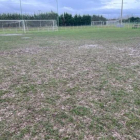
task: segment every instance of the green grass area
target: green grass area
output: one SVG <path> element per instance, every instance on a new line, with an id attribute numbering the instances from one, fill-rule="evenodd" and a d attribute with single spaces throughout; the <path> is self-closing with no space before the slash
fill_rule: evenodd
<path id="1" fill-rule="evenodd" d="M 83 41 L 88 41 L 92 40 L 100 42 L 105 41 L 113 42 L 114 43 L 118 43 L 122 42 L 123 43 L 128 42 L 132 42 L 140 36 L 140 29 L 123 28 L 102 28 L 84 27 L 74 27 L 68 28 L 62 27 L 57 31 L 53 32 L 53 31 L 48 32 L 42 31 L 44 32 L 32 31 L 28 32 L 25 34 L 20 31 L 19 34 L 24 34 L 21 36 L 15 36 L 9 35 L 9 37 L 5 36 L 1 36 L 0 39 L 1 44 L 0 49 L 1 50 L 16 48 L 17 48 L 21 47 L 22 49 L 25 45 L 24 44 L 30 45 L 35 43 L 36 41 L 39 46 L 49 45 L 49 44 L 53 45 L 57 45 L 55 43 L 51 43 L 53 42 L 48 40 L 50 39 L 58 39 L 64 41 L 76 41 L 74 40 Z M 16 34 L 16 32 L 14 30 L 10 32 L 5 32 L 8 34 Z M 47 43 L 43 38 L 47 38 L 48 39 Z M 24 39 L 24 37 L 29 37 L 29 39 Z M 10 43 L 10 47 L 9 45 Z"/>
<path id="2" fill-rule="evenodd" d="M 78 27 L 61 27 L 59 31 L 51 32 L 42 32 L 34 31 L 17 36 L 8 35 L 4 36 L 0 32 L 0 140 L 26 139 L 65 140 L 76 140 L 97 139 L 102 140 L 131 139 L 140 139 L 140 83 L 140 33 L 140 29 L 122 28 L 108 28 Z"/>

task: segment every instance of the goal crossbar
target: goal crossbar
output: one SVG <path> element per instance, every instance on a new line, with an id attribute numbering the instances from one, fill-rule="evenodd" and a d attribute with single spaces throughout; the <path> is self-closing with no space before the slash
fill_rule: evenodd
<path id="1" fill-rule="evenodd" d="M 91 21 L 91 26 L 116 26 L 121 22 L 118 20 L 110 20 L 106 21 Z"/>
<path id="2" fill-rule="evenodd" d="M 21 31 L 21 28 L 24 32 L 24 33 L 28 31 L 41 31 L 39 30 L 44 31 L 42 30 L 46 31 L 46 29 L 50 31 L 50 30 L 54 31 L 52 30 L 58 30 L 57 21 L 55 20 L 0 20 L 0 29 L 2 28 L 3 31 L 6 31 L 6 29 L 16 29 L 17 32 L 20 28 Z"/>

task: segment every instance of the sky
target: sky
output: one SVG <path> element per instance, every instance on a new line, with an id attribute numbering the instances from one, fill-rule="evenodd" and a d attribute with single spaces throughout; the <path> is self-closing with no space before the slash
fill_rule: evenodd
<path id="1" fill-rule="evenodd" d="M 121 4 L 122 0 L 58 0 L 58 4 L 59 14 L 66 12 L 73 14 L 79 14 L 83 15 L 84 14 L 88 14 L 93 15 L 93 14 L 106 16 L 107 17 L 115 17 L 120 16 L 120 14 Z M 39 12 L 43 12 L 41 13 L 52 11 L 57 12 L 57 0 L 21 0 L 23 13 L 30 14 L 34 14 L 34 13 L 38 14 Z M 0 0 L 0 13 L 20 13 L 20 0 Z M 124 16 L 140 16 L 140 0 L 124 0 L 124 13 L 123 11 Z"/>

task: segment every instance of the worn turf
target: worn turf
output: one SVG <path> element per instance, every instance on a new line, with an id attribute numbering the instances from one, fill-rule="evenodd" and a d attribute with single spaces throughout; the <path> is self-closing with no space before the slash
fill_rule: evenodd
<path id="1" fill-rule="evenodd" d="M 48 140 L 101 140 L 121 140 L 131 139 L 136 140 L 140 139 L 140 55 L 140 29 L 112 29 L 106 28 L 102 29 L 87 27 L 84 28 L 62 28 L 57 32 L 32 32 L 18 36 L 0 36 L 0 140 L 19 140 L 23 139 Z"/>

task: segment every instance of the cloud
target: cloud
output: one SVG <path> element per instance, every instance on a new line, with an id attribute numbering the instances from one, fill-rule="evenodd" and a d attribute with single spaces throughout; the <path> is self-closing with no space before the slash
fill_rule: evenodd
<path id="1" fill-rule="evenodd" d="M 115 15 L 120 16 L 121 2 L 121 0 L 58 0 L 59 6 L 59 14 L 66 12 L 73 14 L 88 14 L 92 15 L 93 14 L 104 15 L 108 16 L 109 15 Z M 57 5 L 56 0 L 22 0 L 22 5 L 23 13 L 25 13 L 29 14 L 38 13 L 38 10 L 41 10 L 41 12 L 45 12 L 52 11 L 56 12 L 57 10 Z M 20 13 L 20 5 L 19 0 L 0 0 L 0 13 Z M 124 15 L 139 15 L 140 17 L 139 9 L 140 11 L 140 0 L 124 0 Z"/>
<path id="2" fill-rule="evenodd" d="M 69 11 L 74 12 L 75 10 L 73 8 L 69 7 L 63 7 L 62 9 L 65 11 Z"/>
<path id="3" fill-rule="evenodd" d="M 101 3 L 104 3 L 104 6 L 101 7 L 101 9 L 120 9 L 122 4 L 122 1 L 120 0 L 101 0 Z M 124 0 L 123 8 L 126 9 L 140 9 L 140 1 L 138 0 Z"/>
<path id="4" fill-rule="evenodd" d="M 41 10 L 42 12 L 55 11 L 56 11 L 56 4 L 50 3 L 45 2 L 47 1 L 41 0 L 26 0 L 22 1 L 24 0 L 21 1 L 22 3 L 22 7 L 23 13 L 30 13 L 28 14 L 38 13 L 38 10 Z M 0 13 L 13 13 L 17 12 L 15 13 L 20 13 L 20 2 L 19 0 L 0 0 Z"/>

